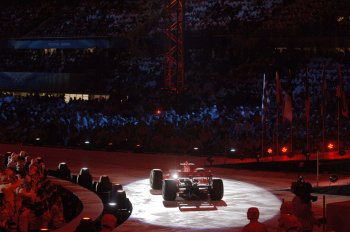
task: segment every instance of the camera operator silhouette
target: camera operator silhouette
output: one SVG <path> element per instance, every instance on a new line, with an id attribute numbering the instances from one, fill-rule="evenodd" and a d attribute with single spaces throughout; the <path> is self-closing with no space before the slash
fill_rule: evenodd
<path id="1" fill-rule="evenodd" d="M 302 231 L 305 232 L 309 232 L 313 231 L 313 227 L 315 223 L 315 220 L 314 215 L 312 209 L 312 202 L 316 201 L 317 200 L 317 196 L 312 196 L 311 193 L 313 190 L 311 185 L 309 182 L 305 182 L 303 177 L 301 176 L 300 176 L 297 181 L 292 183 L 291 188 L 291 190 L 295 195 L 292 201 L 293 209 L 293 213 L 298 219 L 302 226 Z"/>

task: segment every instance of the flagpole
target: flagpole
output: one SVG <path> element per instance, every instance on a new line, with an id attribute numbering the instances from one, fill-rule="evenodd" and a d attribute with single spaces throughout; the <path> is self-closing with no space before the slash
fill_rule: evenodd
<path id="1" fill-rule="evenodd" d="M 276 154 L 278 157 L 279 153 L 279 110 L 277 105 L 277 119 L 276 123 L 277 127 L 276 130 L 277 128 L 276 141 Z"/>
<path id="2" fill-rule="evenodd" d="M 323 155 L 326 149 L 325 148 L 325 105 L 323 101 L 323 106 L 322 121 L 322 147 L 323 145 L 322 149 Z"/>
<path id="3" fill-rule="evenodd" d="M 272 148 L 274 151 L 275 148 L 275 132 L 273 129 L 272 138 Z M 273 159 L 274 161 L 274 156 L 272 156 L 272 161 Z M 273 154 L 272 155 L 276 154 L 273 152 Z"/>
<path id="4" fill-rule="evenodd" d="M 261 144 L 261 156 L 263 159 L 264 149 L 264 117 L 262 120 L 262 129 Z"/>
<path id="5" fill-rule="evenodd" d="M 338 78 L 337 89 L 336 93 L 338 102 L 338 111 L 337 109 L 338 117 L 338 127 L 337 144 L 338 152 L 339 154 L 340 148 L 340 118 L 341 102 L 343 93 L 342 78 L 341 68 L 339 64 L 338 69 Z"/>
<path id="6" fill-rule="evenodd" d="M 308 115 L 307 114 L 306 119 L 306 149 L 308 153 L 310 150 L 310 146 L 309 142 L 310 144 L 309 137 L 309 125 L 310 115 L 311 101 L 309 93 L 308 80 L 308 67 L 306 70 L 307 74 L 306 72 L 306 80 L 307 88 L 306 92 L 307 90 L 306 96 L 308 103 L 307 101 L 308 106 L 307 107 L 309 108 L 307 113 Z"/>
<path id="7" fill-rule="evenodd" d="M 309 151 L 309 126 L 308 119 L 306 119 L 306 149 L 308 153 Z"/>
<path id="8" fill-rule="evenodd" d="M 291 150 L 291 154 L 293 154 L 293 118 L 291 121 L 290 136 Z"/>
<path id="9" fill-rule="evenodd" d="M 316 187 L 320 186 L 319 185 L 319 153 L 317 150 L 316 157 L 316 181 L 317 179 Z"/>
<path id="10" fill-rule="evenodd" d="M 264 150 L 264 131 L 265 133 L 264 129 L 265 115 L 264 109 L 265 110 L 264 106 L 265 102 L 264 104 L 265 99 L 263 98 L 267 97 L 265 95 L 265 87 L 266 89 L 265 82 L 266 84 L 265 79 L 265 74 L 264 72 L 263 81 L 263 86 L 262 103 L 262 107 L 261 111 L 262 121 L 261 119 L 262 124 L 262 128 L 261 143 L 261 158 L 263 158 Z"/>
<path id="11" fill-rule="evenodd" d="M 276 107 L 277 111 L 276 128 L 276 155 L 279 156 L 279 106 L 281 102 L 281 88 L 279 76 L 277 70 L 276 72 L 276 77 L 275 75 L 276 81 Z"/>
<path id="12" fill-rule="evenodd" d="M 338 129 L 337 142 L 338 154 L 340 150 L 340 99 L 338 96 L 338 121 L 337 119 L 338 123 Z"/>
<path id="13" fill-rule="evenodd" d="M 290 130 L 290 138 L 291 150 L 291 154 L 293 154 L 293 108 L 292 103 L 293 95 L 292 78 L 292 73 L 290 68 L 289 71 L 289 87 L 290 89 L 288 90 L 291 104 L 291 113 Z"/>
<path id="14" fill-rule="evenodd" d="M 325 70 L 325 66 L 324 63 L 322 67 L 323 69 L 322 76 L 323 80 L 323 84 L 322 88 L 323 92 L 322 101 L 322 150 L 323 154 L 324 154 L 326 150 L 325 145 L 325 123 L 326 105 L 325 103 L 326 99 L 326 87 Z"/>

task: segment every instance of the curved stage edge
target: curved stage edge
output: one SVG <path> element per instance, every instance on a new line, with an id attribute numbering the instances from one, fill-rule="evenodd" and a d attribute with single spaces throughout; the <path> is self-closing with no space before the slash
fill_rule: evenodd
<path id="1" fill-rule="evenodd" d="M 195 210 L 183 211 L 179 210 L 179 204 L 189 204 L 189 202 L 176 201 L 174 206 L 162 203 L 162 196 L 152 195 L 147 182 L 151 168 L 157 168 L 165 170 L 177 168 L 179 163 L 187 160 L 194 163 L 198 166 L 205 166 L 207 157 L 194 157 L 185 155 L 159 154 L 149 154 L 126 152 L 110 152 L 41 147 L 0 144 L 0 153 L 9 151 L 18 152 L 22 150 L 27 151 L 32 157 L 39 156 L 44 158 L 47 168 L 55 170 L 60 162 L 66 162 L 73 173 L 78 173 L 81 167 L 89 167 L 91 173 L 96 181 L 100 175 L 108 175 L 113 183 L 122 184 L 133 206 L 133 212 L 130 218 L 114 231 L 159 231 L 163 232 L 176 231 L 241 231 L 243 225 L 247 224 L 246 211 L 249 207 L 258 206 L 261 214 L 261 218 L 271 231 L 276 230 L 280 201 L 285 200 L 291 200 L 293 195 L 287 190 L 292 182 L 298 177 L 299 173 L 291 173 L 256 171 L 216 168 L 210 168 L 215 176 L 223 178 L 226 189 L 222 203 L 208 202 L 207 207 L 216 207 L 214 217 L 219 216 L 216 221 L 208 220 L 208 216 L 213 219 L 213 210 Z M 316 216 L 322 217 L 322 196 L 319 196 L 319 200 L 312 205 Z M 326 203 L 350 200 L 350 197 L 326 195 Z M 329 186 L 329 174 L 319 176 L 319 186 Z M 316 179 L 316 174 L 304 174 L 305 179 L 315 185 Z M 340 182 L 349 183 L 349 178 L 340 178 Z M 162 214 L 171 220 L 164 224 Z M 176 217 L 171 218 L 168 213 L 174 211 Z M 146 213 L 143 217 L 139 214 L 143 209 Z M 147 211 L 152 212 L 147 219 Z M 218 215 L 226 211 L 227 215 Z M 317 228 L 313 231 L 321 231 L 321 228 Z M 227 226 L 226 221 L 232 221 Z M 193 226 L 198 222 L 199 226 Z"/>
<path id="2" fill-rule="evenodd" d="M 53 231 L 60 232 L 74 231 L 76 227 L 80 224 L 81 219 L 84 217 L 88 217 L 94 220 L 99 218 L 103 211 L 103 204 L 99 197 L 95 193 L 88 191 L 84 188 L 78 185 L 71 182 L 59 179 L 49 176 L 48 179 L 54 183 L 60 185 L 64 188 L 76 195 L 82 203 L 83 207 L 82 211 L 79 215 L 62 227 Z"/>

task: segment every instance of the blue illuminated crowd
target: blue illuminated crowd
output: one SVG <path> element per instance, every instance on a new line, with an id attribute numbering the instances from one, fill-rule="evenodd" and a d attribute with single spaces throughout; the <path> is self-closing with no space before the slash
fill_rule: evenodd
<path id="1" fill-rule="evenodd" d="M 213 147 L 223 146 L 224 139 L 229 140 L 229 136 L 233 138 L 252 138 L 256 132 L 254 128 L 254 121 L 246 120 L 259 114 L 259 108 L 239 107 L 229 115 L 225 113 L 225 109 L 218 109 L 216 105 L 201 108 L 196 111 L 182 114 L 176 113 L 174 109 L 158 112 L 141 113 L 136 111 L 129 116 L 127 110 L 118 114 L 102 113 L 101 104 L 109 104 L 104 101 L 85 101 L 77 100 L 65 103 L 62 97 L 38 97 L 32 96 L 22 97 L 2 96 L 1 101 L 1 124 L 5 127 L 1 134 L 1 140 L 5 142 L 34 143 L 39 137 L 42 144 L 76 146 L 89 140 L 91 146 L 104 147 L 111 142 L 118 148 L 131 148 L 137 144 L 141 144 L 146 149 L 157 151 L 168 151 L 187 152 L 195 146 L 200 147 Z M 229 135 L 228 128 L 233 128 Z M 215 135 L 220 132 L 220 138 Z"/>
<path id="2" fill-rule="evenodd" d="M 2 21 L 1 32 L 4 36 L 16 37 L 25 35 L 30 36 L 54 37 L 61 36 L 124 36 L 136 32 L 153 35 L 161 30 L 164 26 L 165 19 L 163 10 L 166 3 L 154 0 L 122 1 L 115 2 L 90 0 L 85 0 L 75 3 L 65 0 L 46 1 L 38 0 L 27 2 L 16 0 L 8 4 L 0 5 L 3 9 L 0 15 Z M 255 33 L 288 33 L 292 35 L 299 32 L 306 33 L 314 32 L 315 27 L 317 33 L 324 34 L 334 30 L 337 25 L 328 9 L 334 9 L 337 3 L 324 0 L 320 1 L 293 1 L 283 0 L 253 1 L 241 0 L 237 1 L 229 0 L 194 0 L 185 2 L 185 10 L 186 29 L 191 32 L 216 31 L 235 32 L 238 28 L 248 30 L 244 25 L 250 25 L 253 29 L 263 21 L 263 25 Z M 347 25 L 344 20 L 341 24 Z M 323 30 L 318 30 L 321 25 Z"/>
<path id="3" fill-rule="evenodd" d="M 199 147 L 208 154 L 219 153 L 225 153 L 229 147 L 238 147 L 247 154 L 254 155 L 259 151 L 261 134 L 261 114 L 262 76 L 252 79 L 256 86 L 250 85 L 245 82 L 235 82 L 235 88 L 220 85 L 221 81 L 213 79 L 204 83 L 197 79 L 193 82 L 189 81 L 191 88 L 182 95 L 167 94 L 163 95 L 160 90 L 155 90 L 157 85 L 140 85 L 149 81 L 146 76 L 159 76 L 159 67 L 161 60 L 140 59 L 132 62 L 139 69 L 136 73 L 144 77 L 138 86 L 131 82 L 122 82 L 130 88 L 121 89 L 117 95 L 112 95 L 109 100 L 102 99 L 85 101 L 77 99 L 65 102 L 63 97 L 38 96 L 34 95 L 25 97 L 2 95 L 0 103 L 1 142 L 14 143 L 34 143 L 61 146 L 89 146 L 97 148 L 132 149 L 138 144 L 146 151 L 179 152 L 192 152 L 194 147 Z M 332 120 L 337 114 L 335 90 L 337 79 L 337 68 L 341 64 L 345 91 L 349 91 L 349 67 L 334 57 L 322 58 L 311 58 L 307 65 L 308 69 L 308 75 L 303 67 L 296 71 L 291 82 L 294 107 L 294 139 L 301 142 L 295 144 L 295 149 L 302 150 L 305 142 L 305 119 L 304 106 L 305 92 L 304 81 L 306 74 L 309 80 L 311 101 L 311 113 L 310 118 L 313 123 L 310 127 L 314 149 L 319 149 L 322 123 L 320 107 L 323 97 L 322 89 L 323 65 L 326 67 L 324 72 L 328 85 L 326 98 L 328 102 L 326 120 L 327 130 L 326 134 L 328 138 L 336 137 L 337 120 Z M 269 91 L 268 97 L 270 101 L 266 115 L 266 125 L 269 131 L 266 135 L 267 143 L 271 142 L 276 130 L 275 75 L 270 73 L 267 87 Z M 282 143 L 287 143 L 289 139 L 289 123 L 283 120 L 280 126 L 280 134 Z M 344 118 L 342 125 L 343 136 L 349 136 L 348 126 L 349 122 Z M 281 73 L 282 87 L 288 86 L 288 73 Z M 247 95 L 247 90 L 251 91 L 252 100 L 239 98 Z"/>

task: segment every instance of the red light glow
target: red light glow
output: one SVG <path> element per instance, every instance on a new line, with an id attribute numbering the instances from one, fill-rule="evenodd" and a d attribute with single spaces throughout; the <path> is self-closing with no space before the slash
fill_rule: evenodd
<path id="1" fill-rule="evenodd" d="M 333 143 L 329 143 L 327 146 L 327 147 L 329 150 L 333 150 L 334 148 L 334 144 Z"/>
<path id="2" fill-rule="evenodd" d="M 272 148 L 268 148 L 267 151 L 268 154 L 272 154 L 273 153 L 273 149 Z"/>
<path id="3" fill-rule="evenodd" d="M 281 148 L 282 153 L 287 153 L 288 149 L 285 145 L 283 148 L 282 146 L 282 150 Z"/>

